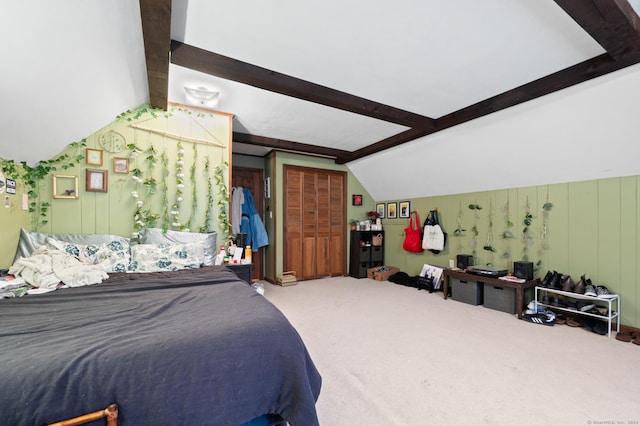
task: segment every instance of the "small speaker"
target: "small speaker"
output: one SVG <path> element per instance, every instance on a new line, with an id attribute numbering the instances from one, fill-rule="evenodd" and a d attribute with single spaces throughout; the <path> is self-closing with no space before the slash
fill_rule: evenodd
<path id="1" fill-rule="evenodd" d="M 472 255 L 461 254 L 457 254 L 457 260 L 456 264 L 457 268 L 461 269 L 465 269 L 470 266 L 472 266 L 474 262 L 473 257 Z"/>
<path id="2" fill-rule="evenodd" d="M 533 280 L 533 274 L 534 270 L 533 266 L 533 262 L 515 261 L 513 268 L 514 274 L 517 278 L 524 279 L 528 281 Z"/>

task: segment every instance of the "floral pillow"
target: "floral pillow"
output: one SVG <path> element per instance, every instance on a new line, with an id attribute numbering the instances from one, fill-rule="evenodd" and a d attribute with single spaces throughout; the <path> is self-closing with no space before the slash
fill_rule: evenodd
<path id="1" fill-rule="evenodd" d="M 80 259 L 86 259 L 91 263 L 97 265 L 101 265 L 107 273 L 112 272 L 126 272 L 129 266 L 130 257 L 129 244 L 129 240 L 125 238 L 117 239 L 107 243 L 97 244 L 81 244 L 61 241 L 47 237 L 45 241 L 46 245 L 50 247 L 64 252 Z"/>
<path id="2" fill-rule="evenodd" d="M 166 243 L 158 244 L 136 244 L 131 246 L 131 263 L 130 261 L 128 272 L 147 272 L 174 271 L 184 269 L 189 269 L 198 268 L 204 263 L 204 244 L 202 241 L 178 244 L 170 244 Z"/>

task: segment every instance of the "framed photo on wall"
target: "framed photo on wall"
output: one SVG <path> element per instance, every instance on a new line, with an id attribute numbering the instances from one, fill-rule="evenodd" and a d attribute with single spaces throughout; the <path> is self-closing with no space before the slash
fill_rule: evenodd
<path id="1" fill-rule="evenodd" d="M 130 159 L 126 158 L 115 157 L 113 160 L 113 169 L 114 173 L 118 173 L 125 174 L 129 172 L 129 160 Z"/>
<path id="2" fill-rule="evenodd" d="M 379 218 L 383 219 L 384 218 L 386 217 L 385 212 L 386 212 L 385 205 L 384 203 L 377 203 L 376 206 L 376 211 L 378 214 Z"/>
<path id="3" fill-rule="evenodd" d="M 86 164 L 89 165 L 102 166 L 103 162 L 103 151 L 98 149 L 86 148 Z"/>
<path id="4" fill-rule="evenodd" d="M 397 203 L 395 202 L 390 202 L 392 203 L 387 203 L 387 218 L 389 219 L 393 219 L 397 218 Z"/>
<path id="5" fill-rule="evenodd" d="M 355 206 L 362 206 L 363 204 L 363 196 L 360 194 L 352 194 L 352 205 Z"/>
<path id="6" fill-rule="evenodd" d="M 399 217 L 402 218 L 409 218 L 410 216 L 410 203 L 409 201 L 399 202 Z"/>
<path id="7" fill-rule="evenodd" d="M 108 176 L 107 170 L 86 169 L 86 191 L 91 192 L 107 192 Z"/>

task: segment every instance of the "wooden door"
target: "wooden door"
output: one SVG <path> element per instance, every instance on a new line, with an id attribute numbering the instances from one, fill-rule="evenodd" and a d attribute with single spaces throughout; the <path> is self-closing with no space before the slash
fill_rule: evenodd
<path id="1" fill-rule="evenodd" d="M 284 270 L 293 270 L 301 280 L 330 276 L 346 275 L 346 202 L 346 175 L 342 172 L 330 171 L 292 166 L 285 166 L 284 235 Z"/>
<path id="2" fill-rule="evenodd" d="M 263 170 L 259 169 L 239 167 L 232 167 L 232 186 L 247 188 L 250 190 L 254 200 L 254 206 L 264 223 L 264 195 L 263 190 L 264 186 L 263 174 Z M 252 261 L 253 265 L 252 272 L 252 279 L 264 279 L 264 248 L 261 248 L 252 254 Z"/>

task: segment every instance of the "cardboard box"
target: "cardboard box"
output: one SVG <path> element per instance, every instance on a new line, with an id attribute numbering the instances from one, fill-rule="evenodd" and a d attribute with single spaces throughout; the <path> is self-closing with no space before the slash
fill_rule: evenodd
<path id="1" fill-rule="evenodd" d="M 367 269 L 367 278 L 374 279 L 380 281 L 386 281 L 392 275 L 400 271 L 400 269 L 396 267 L 390 266 L 378 266 L 371 268 Z"/>

